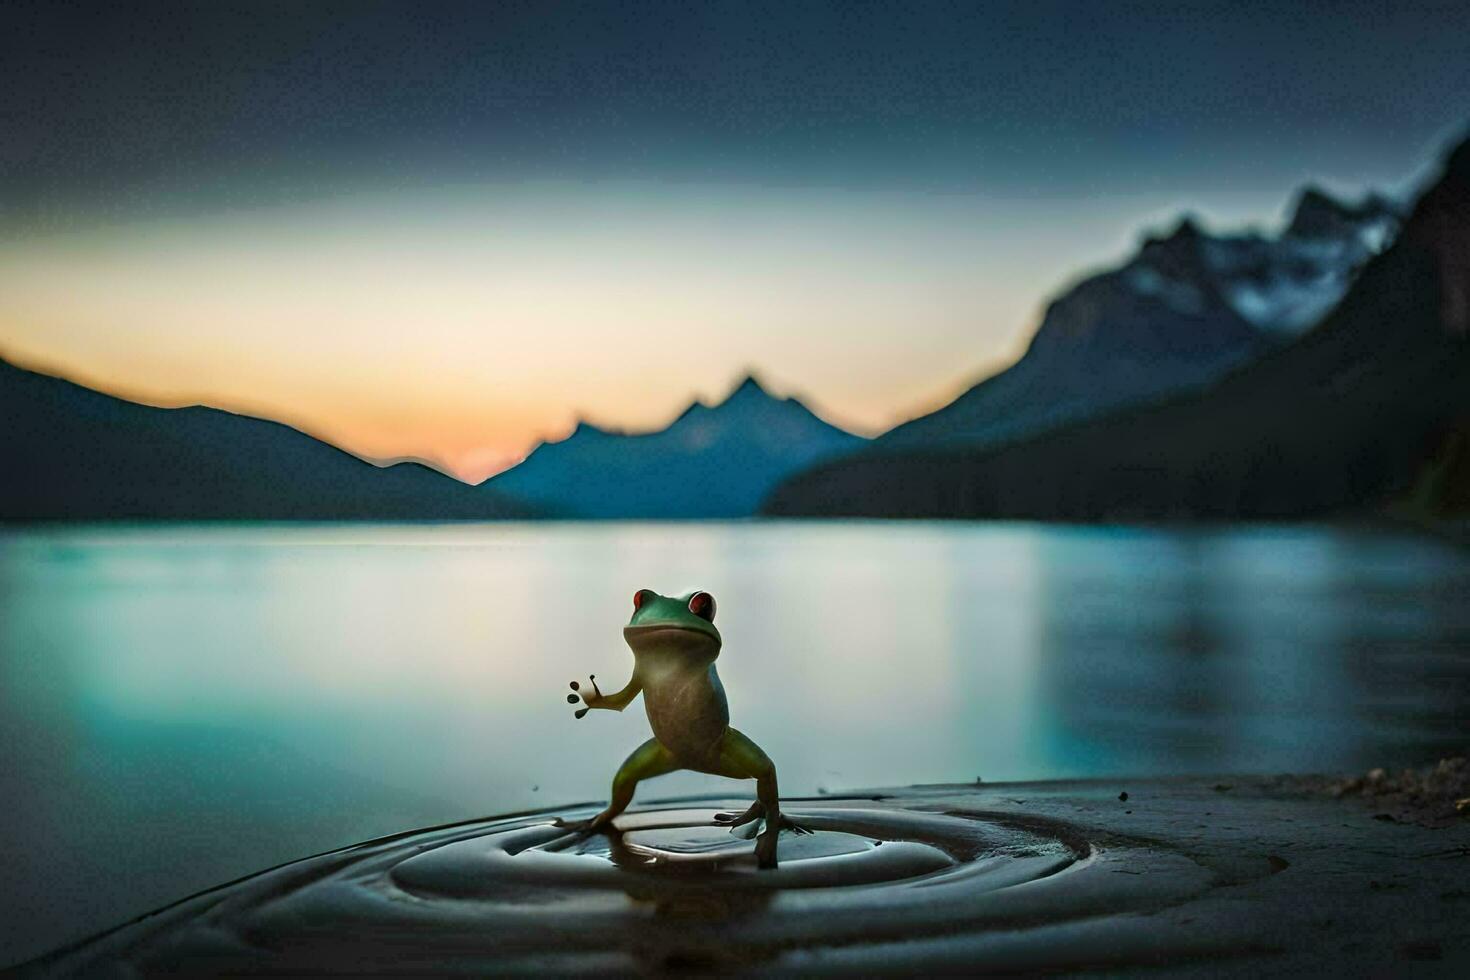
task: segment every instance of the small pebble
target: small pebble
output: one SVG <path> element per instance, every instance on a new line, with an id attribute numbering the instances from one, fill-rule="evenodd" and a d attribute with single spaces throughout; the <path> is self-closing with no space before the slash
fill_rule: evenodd
<path id="1" fill-rule="evenodd" d="M 1129 799 L 1129 794 L 1125 791 L 1119 793 L 1118 800 L 1125 802 Z"/>

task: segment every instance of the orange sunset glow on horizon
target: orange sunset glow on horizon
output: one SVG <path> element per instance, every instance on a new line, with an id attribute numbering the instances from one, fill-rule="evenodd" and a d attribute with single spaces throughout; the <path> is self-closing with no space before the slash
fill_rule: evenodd
<path id="1" fill-rule="evenodd" d="M 755 371 L 778 394 L 797 395 L 835 424 L 869 436 L 937 405 L 1021 353 L 1046 298 L 1080 270 L 1120 255 L 1148 223 L 1173 213 L 1165 196 L 1108 202 L 1008 200 L 962 195 L 764 189 L 679 185 L 529 183 L 457 187 L 407 195 L 363 194 L 260 208 L 138 220 L 12 238 L 0 245 L 0 355 L 150 405 L 202 404 L 278 419 L 375 461 L 417 457 L 474 483 L 516 462 L 543 440 L 561 438 L 580 418 L 627 431 L 657 428 L 697 398 L 718 401 L 745 372 Z M 1269 219 L 1281 203 L 1275 194 L 1221 197 L 1221 214 L 1247 209 Z"/>

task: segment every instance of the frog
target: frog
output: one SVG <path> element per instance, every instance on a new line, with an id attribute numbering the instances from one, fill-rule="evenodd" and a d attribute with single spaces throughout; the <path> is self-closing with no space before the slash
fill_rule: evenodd
<path id="1" fill-rule="evenodd" d="M 583 834 L 611 831 L 614 819 L 629 806 L 639 782 L 680 769 L 756 781 L 756 799 L 744 813 L 716 813 L 715 824 L 735 829 L 759 820 L 765 824 L 756 837 L 755 855 L 759 869 L 777 868 L 777 842 L 782 829 L 804 835 L 812 832 L 781 813 L 776 766 L 752 739 L 730 726 L 727 697 L 714 664 L 722 649 L 722 636 L 715 625 L 716 601 L 709 592 L 697 590 L 667 597 L 647 588 L 634 592 L 632 614 L 622 633 L 635 661 L 630 681 L 618 692 L 604 695 L 592 674 L 587 686 L 572 680 L 567 702 L 584 705 L 573 712 L 578 720 L 594 709 L 623 711 L 641 692 L 652 736 L 629 755 L 613 778 L 609 805 L 591 819 L 561 824 Z"/>

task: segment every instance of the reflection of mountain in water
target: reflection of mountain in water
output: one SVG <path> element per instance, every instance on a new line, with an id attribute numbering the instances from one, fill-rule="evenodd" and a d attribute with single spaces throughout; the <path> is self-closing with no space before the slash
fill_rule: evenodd
<path id="1" fill-rule="evenodd" d="M 1036 617 L 1034 718 L 1050 764 L 1061 774 L 1096 773 L 1287 771 L 1304 759 L 1329 768 L 1355 758 L 1438 758 L 1462 738 L 1466 671 L 1456 652 L 1465 650 L 1467 618 L 1459 559 L 1428 540 L 1414 544 L 1424 575 L 1406 575 L 1410 560 L 1403 541 L 1387 533 L 1352 533 L 1264 527 L 1251 530 L 1061 529 L 1045 538 L 1050 559 L 1037 563 L 1040 601 L 1030 605 Z"/>
<path id="2" fill-rule="evenodd" d="M 1233 682 L 1232 672 L 1249 668 L 1232 635 L 1239 613 L 1232 605 L 1230 565 L 1221 555 L 1222 545 L 1205 535 L 1099 535 L 1072 539 L 1048 561 L 1038 563 L 1042 601 L 1036 602 L 1036 683 L 1045 703 L 1047 750 L 1061 773 L 1077 772 L 1226 771 L 1253 752 L 1247 742 L 1259 719 L 1242 717 L 1242 702 L 1250 703 L 1252 692 Z"/>

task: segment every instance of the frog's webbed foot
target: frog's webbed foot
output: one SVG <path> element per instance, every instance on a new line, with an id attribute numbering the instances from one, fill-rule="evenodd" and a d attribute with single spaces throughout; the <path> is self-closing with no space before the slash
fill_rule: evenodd
<path id="1" fill-rule="evenodd" d="M 586 715 L 590 709 L 603 700 L 604 696 L 596 684 L 594 675 L 588 675 L 592 690 L 591 693 L 581 691 L 581 687 L 577 681 L 570 682 L 569 686 L 572 692 L 581 692 L 568 694 L 566 698 L 569 704 L 576 704 L 580 701 L 585 702 L 585 706 L 578 709 L 574 712 L 574 717 L 579 720 Z"/>
<path id="2" fill-rule="evenodd" d="M 538 849 L 549 852 L 558 852 L 580 845 L 589 838 L 599 834 L 605 836 L 613 849 L 619 848 L 621 839 L 621 831 L 605 813 L 600 813 L 596 817 L 574 820 L 568 820 L 557 817 L 552 824 L 564 832 L 540 845 Z"/>
<path id="3" fill-rule="evenodd" d="M 554 826 L 566 830 L 576 839 L 580 840 L 597 833 L 615 833 L 611 818 L 604 812 L 590 818 L 569 821 L 559 817 L 553 821 Z"/>
<path id="4" fill-rule="evenodd" d="M 591 818 L 576 820 L 568 820 L 558 817 L 553 822 L 554 827 L 565 830 L 575 837 L 579 839 L 589 836 L 596 831 Z"/>
<path id="5" fill-rule="evenodd" d="M 765 817 L 765 805 L 756 800 L 747 810 L 740 814 L 728 813 L 717 813 L 714 818 L 716 825 L 733 829 Z M 813 831 L 793 821 L 784 813 L 779 813 L 778 829 L 792 832 L 801 835 L 810 835 Z"/>
<path id="6" fill-rule="evenodd" d="M 741 814 L 723 812 L 715 814 L 714 820 L 717 825 L 731 828 L 740 827 L 764 816 L 764 805 L 757 801 Z"/>

